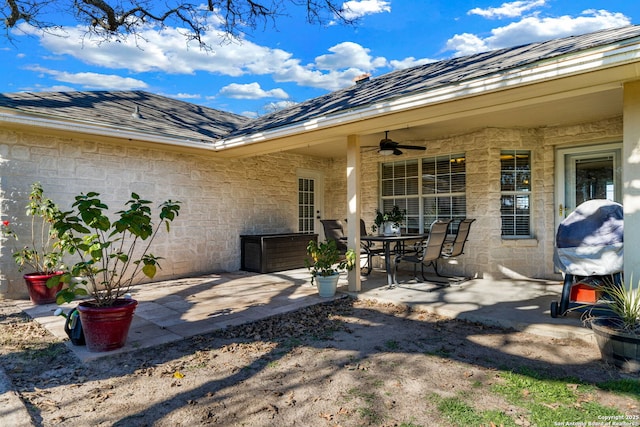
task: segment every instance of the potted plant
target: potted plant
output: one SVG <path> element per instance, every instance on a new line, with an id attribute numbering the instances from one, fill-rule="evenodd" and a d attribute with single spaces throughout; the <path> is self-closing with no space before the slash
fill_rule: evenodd
<path id="1" fill-rule="evenodd" d="M 47 287 L 46 283 L 51 276 L 63 274 L 60 272 L 63 252 L 60 247 L 57 232 L 52 226 L 56 214 L 60 211 L 54 202 L 45 196 L 41 183 L 37 182 L 32 184 L 28 203 L 26 207 L 26 214 L 31 217 L 31 232 L 28 243 L 13 252 L 12 256 L 18 266 L 18 270 L 22 271 L 27 267 L 32 271 L 23 275 L 31 301 L 35 305 L 54 303 L 56 299 L 56 293 L 63 287 L 62 283 L 52 288 Z M 17 235 L 10 227 L 10 221 L 6 220 L 2 222 L 2 234 L 9 237 L 19 240 Z"/>
<path id="2" fill-rule="evenodd" d="M 376 210 L 376 214 L 372 228 L 373 232 L 379 229 L 379 234 L 386 235 L 384 236 L 400 235 L 400 228 L 404 221 L 406 216 L 406 210 L 401 210 L 398 205 L 394 205 L 391 211 L 384 212 L 384 213 L 377 209 Z"/>
<path id="3" fill-rule="evenodd" d="M 607 279 L 598 288 L 602 296 L 602 304 L 598 305 L 597 314 L 588 311 L 587 321 L 593 331 L 601 353 L 603 360 L 627 371 L 640 372 L 640 289 L 633 286 L 631 280 L 627 285 Z"/>
<path id="4" fill-rule="evenodd" d="M 123 210 L 117 212 L 113 221 L 107 214 L 109 208 L 99 198 L 99 193 L 90 192 L 76 196 L 71 211 L 57 213 L 54 224 L 64 250 L 78 257 L 79 261 L 61 275 L 49 280 L 48 285 L 54 287 L 61 281 L 69 285 L 57 294 L 57 303 L 71 302 L 78 297 L 90 295 L 90 299 L 79 303 L 78 308 L 87 346 L 90 351 L 105 351 L 122 347 L 126 339 L 137 301 L 131 298 L 124 298 L 129 292 L 131 286 L 143 277 L 154 278 L 161 258 L 150 253 L 150 246 L 162 226 L 169 232 L 171 222 L 179 215 L 180 202 L 168 200 L 161 204 L 157 224 L 153 225 L 150 201 L 141 199 L 136 193 L 132 193 Z M 141 250 L 135 250 L 141 244 Z"/>
<path id="5" fill-rule="evenodd" d="M 356 255 L 354 250 L 348 249 L 344 255 L 341 255 L 337 247 L 335 240 L 327 240 L 323 242 L 319 242 L 315 240 L 311 240 L 307 247 L 307 253 L 311 259 L 305 259 L 305 263 L 311 274 L 312 284 L 317 283 L 319 294 L 322 297 L 332 297 L 335 295 L 340 272 L 353 269 L 356 262 Z"/>

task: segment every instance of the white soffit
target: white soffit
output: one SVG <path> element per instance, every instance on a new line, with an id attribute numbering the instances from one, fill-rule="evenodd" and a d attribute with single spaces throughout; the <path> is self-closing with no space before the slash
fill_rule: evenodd
<path id="1" fill-rule="evenodd" d="M 578 75 L 636 62 L 640 57 L 640 46 L 638 38 L 634 38 L 615 45 L 609 45 L 547 60 L 523 67 L 513 69 L 494 75 L 470 80 L 369 105 L 340 113 L 317 117 L 302 123 L 296 123 L 275 129 L 218 141 L 214 143 L 215 150 L 225 150 L 292 136 L 299 134 L 374 118 L 378 116 L 406 111 L 418 108 L 470 97 Z"/>

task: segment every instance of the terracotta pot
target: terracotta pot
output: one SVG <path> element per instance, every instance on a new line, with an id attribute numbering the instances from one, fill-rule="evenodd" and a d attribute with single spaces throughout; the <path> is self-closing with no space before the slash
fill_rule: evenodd
<path id="1" fill-rule="evenodd" d="M 330 276 L 322 276 L 316 275 L 315 279 L 318 289 L 319 296 L 326 298 L 333 297 L 336 293 L 337 287 L 337 283 L 339 278 L 339 274 L 335 274 Z"/>
<path id="2" fill-rule="evenodd" d="M 115 302 L 113 306 L 105 307 L 98 307 L 91 301 L 84 301 L 79 303 L 78 308 L 87 348 L 90 352 L 98 352 L 114 350 L 123 347 L 126 341 L 135 310 L 138 303 L 135 299 L 120 299 Z"/>
<path id="3" fill-rule="evenodd" d="M 63 283 L 61 283 L 55 287 L 49 288 L 45 285 L 48 279 L 54 276 L 63 274 L 61 271 L 53 274 L 33 273 L 26 274 L 23 276 L 29 293 L 31 302 L 36 305 L 55 303 L 57 292 L 62 289 Z"/>
<path id="4" fill-rule="evenodd" d="M 591 327 L 594 333 L 603 360 L 627 372 L 640 372 L 640 336 L 615 329 L 615 321 L 608 318 L 596 318 L 591 321 Z"/>

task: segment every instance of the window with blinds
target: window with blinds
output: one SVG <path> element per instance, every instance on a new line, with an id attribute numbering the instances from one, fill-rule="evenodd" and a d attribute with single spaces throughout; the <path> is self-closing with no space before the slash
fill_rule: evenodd
<path id="1" fill-rule="evenodd" d="M 502 236 L 508 238 L 508 237 L 519 238 L 527 238 L 531 237 L 531 208 L 530 204 L 531 200 L 531 156 L 529 151 L 513 151 L 501 151 L 501 206 Z"/>
<path id="2" fill-rule="evenodd" d="M 464 154 L 400 161 L 381 164 L 381 210 L 388 211 L 395 205 L 407 211 L 407 215 L 402 231 L 410 233 L 421 233 L 429 229 L 431 223 L 437 219 L 453 219 L 452 228 L 449 232 L 454 232 L 460 220 L 466 218 L 466 177 L 465 158 Z"/>

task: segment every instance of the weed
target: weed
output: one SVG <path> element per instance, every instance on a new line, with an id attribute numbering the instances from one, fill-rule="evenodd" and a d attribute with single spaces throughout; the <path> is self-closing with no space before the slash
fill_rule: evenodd
<path id="1" fill-rule="evenodd" d="M 385 347 L 389 350 L 398 350 L 399 348 L 399 342 L 395 340 L 389 340 L 385 342 Z"/>
<path id="2" fill-rule="evenodd" d="M 635 379 L 622 379 L 618 380 L 612 380 L 604 382 L 597 384 L 597 387 L 603 390 L 606 390 L 622 394 L 625 394 L 640 400 L 640 381 Z"/>
<path id="3" fill-rule="evenodd" d="M 369 425 L 379 425 L 382 420 L 382 419 L 381 415 L 376 412 L 376 411 L 369 407 L 366 408 L 360 408 L 359 407 L 358 412 L 361 418 L 364 418 Z"/>
<path id="4" fill-rule="evenodd" d="M 444 418 L 446 418 L 451 424 L 459 426 L 471 426 L 494 425 L 509 427 L 515 427 L 517 424 L 511 418 L 501 411 L 495 410 L 478 411 L 466 403 L 459 397 L 450 397 L 442 398 L 438 396 L 432 396 L 436 401 L 438 410 Z"/>
<path id="5" fill-rule="evenodd" d="M 429 355 L 441 357 L 447 357 L 451 355 L 452 351 L 451 349 L 444 346 L 442 346 L 437 349 L 429 351 L 425 351 L 425 355 Z"/>
<path id="6" fill-rule="evenodd" d="M 574 379 L 560 379 L 546 378 L 530 370 L 522 369 L 524 373 L 502 372 L 499 375 L 503 382 L 492 387 L 493 391 L 502 395 L 509 401 L 529 411 L 530 422 L 535 425 L 556 425 L 563 422 L 587 422 L 600 419 L 605 416 L 620 415 L 617 411 L 593 401 L 590 395 L 593 391 L 593 387 L 578 382 Z"/>

